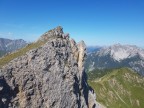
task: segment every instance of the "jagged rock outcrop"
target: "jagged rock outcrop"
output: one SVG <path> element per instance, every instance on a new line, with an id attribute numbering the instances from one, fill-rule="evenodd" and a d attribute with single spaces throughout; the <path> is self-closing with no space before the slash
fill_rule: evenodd
<path id="1" fill-rule="evenodd" d="M 93 91 L 89 87 L 87 83 L 87 79 L 86 74 L 83 67 L 84 59 L 86 54 L 85 52 L 86 48 L 84 42 L 81 42 L 77 45 L 73 39 L 69 39 L 69 34 L 64 34 L 61 26 L 56 28 L 46 33 L 37 41 L 43 41 L 47 40 L 46 44 L 36 49 L 31 50 L 24 55 L 20 57 L 16 58 L 0 69 L 0 108 L 98 108 L 99 106 L 95 100 L 95 95 Z"/>

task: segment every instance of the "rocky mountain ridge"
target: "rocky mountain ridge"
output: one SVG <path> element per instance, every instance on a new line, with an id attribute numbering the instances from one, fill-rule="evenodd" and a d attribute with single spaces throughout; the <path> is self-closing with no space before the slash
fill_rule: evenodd
<path id="1" fill-rule="evenodd" d="M 99 51 L 99 50 L 103 48 L 102 46 L 88 46 L 87 49 L 87 54 L 88 54 Z"/>
<path id="2" fill-rule="evenodd" d="M 14 40 L 2 38 L 0 38 L 0 52 L 3 52 L 3 55 L 5 53 L 14 51 L 23 47 L 27 45 L 27 42 L 21 39 Z"/>
<path id="3" fill-rule="evenodd" d="M 46 43 L 38 48 L 30 50 L 24 55 L 16 58 L 5 65 L 0 69 L 0 107 L 11 108 L 101 108 L 102 106 L 95 101 L 96 97 L 92 89 L 90 89 L 87 83 L 87 79 L 86 74 L 84 68 L 84 62 L 86 54 L 86 49 L 85 45 L 83 41 L 78 44 L 72 39 L 69 39 L 69 35 L 63 33 L 63 29 L 59 26 L 43 35 L 41 37 L 38 41 L 47 41 Z"/>
<path id="4" fill-rule="evenodd" d="M 129 45 L 125 45 L 117 44 L 115 45 L 111 45 L 113 46 L 103 48 L 98 51 L 91 53 L 89 53 L 86 61 L 85 67 L 89 70 L 92 71 L 90 70 L 97 69 L 110 69 L 114 68 L 127 67 L 131 68 L 135 71 L 144 76 L 144 49 L 138 48 L 137 46 Z"/>
<path id="5" fill-rule="evenodd" d="M 136 56 L 138 56 L 142 58 L 143 60 L 144 58 L 144 50 L 140 48 L 136 47 L 138 46 L 132 45 L 126 45 L 117 44 L 113 45 L 109 47 L 102 48 L 97 54 L 97 55 L 102 56 L 108 55 L 108 53 L 111 57 L 112 58 L 117 61 L 119 62 L 125 59 L 130 58 Z"/>

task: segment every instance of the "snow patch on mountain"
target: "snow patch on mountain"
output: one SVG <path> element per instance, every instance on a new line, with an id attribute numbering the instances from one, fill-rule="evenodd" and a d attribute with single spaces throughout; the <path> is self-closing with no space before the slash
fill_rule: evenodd
<path id="1" fill-rule="evenodd" d="M 97 55 L 101 56 L 110 55 L 111 57 L 112 58 L 116 61 L 120 62 L 121 61 L 125 59 L 130 58 L 136 56 L 138 56 L 142 58 L 143 60 L 144 58 L 144 50 L 140 48 L 136 47 L 138 46 L 130 45 L 126 45 L 117 44 L 107 47 L 104 48 L 100 50 L 97 54 Z"/>

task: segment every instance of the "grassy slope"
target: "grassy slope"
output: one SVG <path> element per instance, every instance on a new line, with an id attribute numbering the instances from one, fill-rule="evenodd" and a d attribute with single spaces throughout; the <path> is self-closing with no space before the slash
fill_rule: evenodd
<path id="1" fill-rule="evenodd" d="M 115 69 L 111 72 L 105 75 L 99 79 L 93 80 L 95 79 L 92 79 L 88 81 L 90 85 L 95 90 L 97 97 L 97 101 L 101 103 L 109 108 L 144 108 L 144 78 L 135 73 L 131 70 L 127 68 L 123 68 L 119 69 Z"/>
<path id="2" fill-rule="evenodd" d="M 32 43 L 21 49 L 13 53 L 7 54 L 4 58 L 3 56 L 0 60 L 0 68 L 4 65 L 6 64 L 15 58 L 16 58 L 25 54 L 27 54 L 25 53 L 32 49 L 37 48 L 41 46 L 47 42 L 45 41 L 37 41 L 39 42 Z"/>

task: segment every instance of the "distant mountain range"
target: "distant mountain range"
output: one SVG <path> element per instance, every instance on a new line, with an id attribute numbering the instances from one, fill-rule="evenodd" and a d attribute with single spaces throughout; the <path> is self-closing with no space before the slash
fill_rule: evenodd
<path id="1" fill-rule="evenodd" d="M 103 47 L 99 46 L 88 46 L 87 48 L 87 52 L 88 54 L 94 52 L 98 51 Z"/>
<path id="2" fill-rule="evenodd" d="M 142 49 L 136 46 L 132 45 L 126 45 L 117 44 L 107 47 L 100 48 L 99 50 L 92 52 L 88 52 L 88 55 L 86 61 L 85 66 L 88 71 L 91 71 L 95 69 L 101 69 L 99 70 L 106 69 L 110 69 L 123 67 L 127 67 L 131 68 L 135 71 L 144 76 L 144 49 Z"/>
<path id="3" fill-rule="evenodd" d="M 21 39 L 14 40 L 2 38 L 0 38 L 0 56 L 4 55 L 5 53 L 14 51 L 23 47 L 27 45 L 27 42 Z"/>

